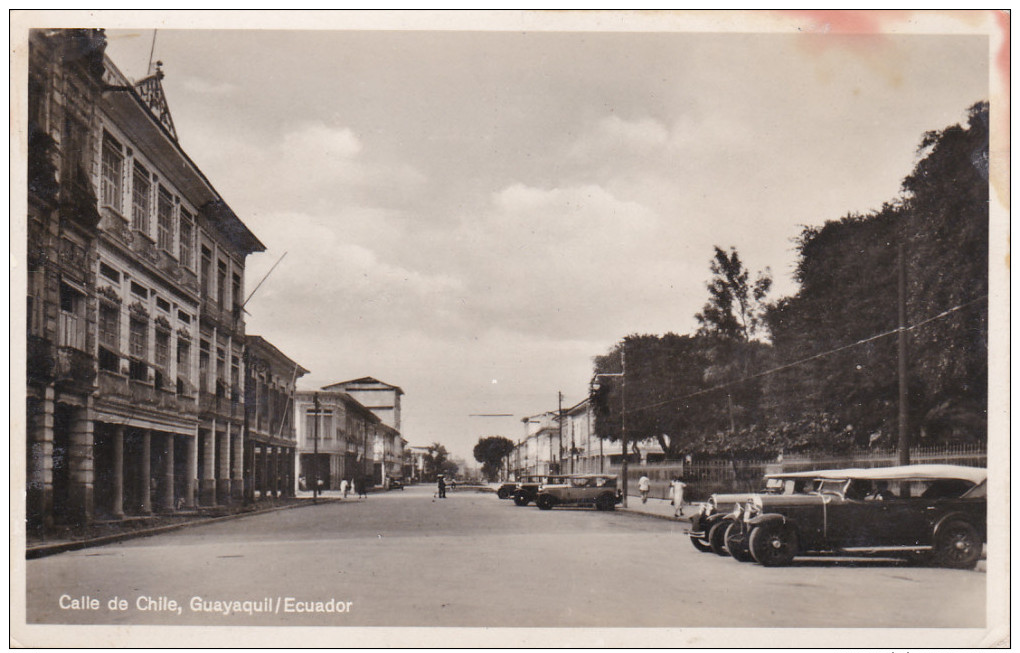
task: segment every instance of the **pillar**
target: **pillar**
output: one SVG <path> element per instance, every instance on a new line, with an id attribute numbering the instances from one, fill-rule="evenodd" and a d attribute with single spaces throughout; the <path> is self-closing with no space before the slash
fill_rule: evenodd
<path id="1" fill-rule="evenodd" d="M 159 472 L 160 480 L 159 507 L 162 512 L 171 512 L 175 511 L 174 498 L 174 434 L 165 432 L 161 438 L 161 468 Z"/>
<path id="2" fill-rule="evenodd" d="M 196 483 L 198 476 L 197 462 L 198 458 L 198 432 L 191 434 L 187 441 L 186 468 L 186 478 L 184 492 L 184 507 L 188 509 L 195 509 L 196 501 Z"/>
<path id="3" fill-rule="evenodd" d="M 272 450 L 272 493 L 274 498 L 278 498 L 280 493 L 280 466 L 279 462 L 280 452 L 280 447 L 272 447 L 271 452 Z"/>
<path id="4" fill-rule="evenodd" d="M 271 488 L 270 461 L 270 454 L 269 447 L 265 445 L 261 446 L 262 462 L 262 469 L 263 473 L 261 498 L 267 498 L 270 492 Z"/>
<path id="5" fill-rule="evenodd" d="M 201 444 L 203 448 L 203 463 L 201 473 L 201 479 L 199 484 L 200 504 L 204 506 L 211 506 L 216 504 L 215 457 L 215 422 L 210 429 L 200 430 Z"/>
<path id="6" fill-rule="evenodd" d="M 28 460 L 26 498 L 26 516 L 30 526 L 36 530 L 53 524 L 52 466 L 54 413 L 54 389 L 50 386 L 43 388 L 41 399 L 29 399 L 27 404 L 28 446 L 27 456 Z"/>
<path id="7" fill-rule="evenodd" d="M 72 414 L 68 465 L 69 473 L 68 496 L 68 518 L 71 523 L 86 524 L 94 519 L 94 424 L 92 414 L 92 397 L 87 397 L 85 406 L 75 408 Z"/>
<path id="8" fill-rule="evenodd" d="M 295 496 L 296 476 L 295 468 L 296 462 L 294 450 L 293 448 L 288 448 L 286 458 L 286 470 L 287 468 L 286 479 L 285 496 L 289 498 Z"/>
<path id="9" fill-rule="evenodd" d="M 233 500 L 238 502 L 243 500 L 244 488 L 244 471 L 243 458 L 244 452 L 243 448 L 244 444 L 241 429 L 234 425 L 231 430 L 231 446 L 232 452 L 230 464 L 231 474 L 231 496 Z"/>
<path id="10" fill-rule="evenodd" d="M 110 510 L 113 517 L 119 519 L 124 517 L 123 499 L 124 495 L 124 447 L 125 425 L 119 424 L 112 427 L 111 449 L 112 459 L 112 474 L 111 503 Z"/>
<path id="11" fill-rule="evenodd" d="M 218 462 L 216 472 L 216 496 L 219 504 L 225 504 L 229 502 L 230 498 L 230 426 L 228 422 L 223 431 L 216 431 L 214 436 L 216 440 L 218 453 Z"/>
<path id="12" fill-rule="evenodd" d="M 151 429 L 141 429 L 141 441 L 139 467 L 139 476 L 138 480 L 140 497 L 140 510 L 142 514 L 151 514 L 152 510 L 151 493 Z"/>

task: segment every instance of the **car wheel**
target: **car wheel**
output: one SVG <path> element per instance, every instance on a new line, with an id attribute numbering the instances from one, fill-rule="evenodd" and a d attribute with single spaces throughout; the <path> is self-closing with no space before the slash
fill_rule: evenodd
<path id="1" fill-rule="evenodd" d="M 724 536 L 724 540 L 726 548 L 732 557 L 741 562 L 752 562 L 753 558 L 748 550 L 747 543 L 742 531 L 741 526 L 738 522 L 730 522 L 727 527 Z"/>
<path id="2" fill-rule="evenodd" d="M 515 505 L 520 506 L 524 506 L 528 505 L 529 501 L 528 497 L 521 494 L 515 494 L 513 498 Z"/>
<path id="3" fill-rule="evenodd" d="M 981 553 L 982 540 L 977 530 L 970 523 L 960 520 L 955 520 L 945 524 L 936 535 L 935 548 L 935 560 L 942 566 L 960 569 L 971 569 L 976 565 Z"/>
<path id="4" fill-rule="evenodd" d="M 502 488 L 498 490 L 497 495 L 499 499 L 507 499 L 510 497 L 510 493 L 508 489 Z"/>
<path id="5" fill-rule="evenodd" d="M 615 508 L 615 499 L 610 495 L 602 495 L 597 498 L 595 505 L 597 510 L 608 511 L 613 511 Z"/>
<path id="6" fill-rule="evenodd" d="M 551 510 L 554 504 L 554 500 L 551 496 L 545 495 L 537 497 L 536 504 L 540 510 Z"/>
<path id="7" fill-rule="evenodd" d="M 728 552 L 724 548 L 725 542 L 724 538 L 729 522 L 725 521 L 719 521 L 713 525 L 708 532 L 708 540 L 711 548 L 714 553 L 720 556 L 727 556 Z"/>
<path id="8" fill-rule="evenodd" d="M 692 544 L 698 551 L 703 552 L 711 552 L 712 550 L 710 545 L 707 540 L 691 535 L 690 538 Z"/>
<path id="9" fill-rule="evenodd" d="M 797 552 L 798 544 L 796 533 L 790 528 L 781 524 L 763 524 L 754 528 L 750 534 L 749 547 L 751 554 L 756 561 L 765 566 L 784 566 L 790 564 Z"/>

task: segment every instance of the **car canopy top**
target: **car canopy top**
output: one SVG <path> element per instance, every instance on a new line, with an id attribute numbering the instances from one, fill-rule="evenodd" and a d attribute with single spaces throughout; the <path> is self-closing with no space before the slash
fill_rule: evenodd
<path id="1" fill-rule="evenodd" d="M 985 482 L 987 478 L 987 472 L 985 468 L 940 464 L 921 464 L 888 467 L 833 469 L 766 475 L 766 478 L 802 478 L 825 479 L 882 480 L 916 480 L 961 479 L 977 484 Z"/>

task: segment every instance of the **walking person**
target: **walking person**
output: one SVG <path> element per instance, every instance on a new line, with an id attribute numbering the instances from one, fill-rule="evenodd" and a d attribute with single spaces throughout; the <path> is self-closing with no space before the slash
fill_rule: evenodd
<path id="1" fill-rule="evenodd" d="M 359 498 L 363 498 L 367 499 L 368 477 L 362 477 L 359 481 L 357 485 L 357 489 Z"/>
<path id="2" fill-rule="evenodd" d="M 446 485 L 445 480 L 443 475 L 438 475 L 437 480 L 438 498 L 446 498 Z"/>
<path id="3" fill-rule="evenodd" d="M 342 494 L 342 498 L 346 499 L 348 497 L 349 489 L 350 484 L 346 478 L 341 481 L 340 488 Z"/>
<path id="4" fill-rule="evenodd" d="M 684 490 L 687 484 L 682 481 L 680 476 L 676 476 L 671 483 L 669 492 L 671 498 L 671 502 L 674 507 L 674 519 L 683 516 Z"/>
<path id="5" fill-rule="evenodd" d="M 640 493 L 642 505 L 647 502 L 648 496 L 650 489 L 650 480 L 647 476 L 643 474 L 640 478 L 638 484 L 638 488 Z"/>

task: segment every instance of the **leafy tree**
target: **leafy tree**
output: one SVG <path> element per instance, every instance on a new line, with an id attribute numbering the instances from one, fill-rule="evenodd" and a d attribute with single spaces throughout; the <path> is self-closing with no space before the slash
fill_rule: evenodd
<path id="1" fill-rule="evenodd" d="M 444 445 L 438 443 L 434 443 L 427 447 L 428 452 L 424 457 L 424 474 L 428 480 L 435 480 L 438 474 L 445 474 L 444 469 L 444 465 L 451 464 L 449 460 L 449 455 Z M 455 463 L 453 468 L 457 469 Z"/>
<path id="2" fill-rule="evenodd" d="M 514 450 L 514 442 L 502 436 L 490 436 L 480 438 L 473 451 L 474 456 L 477 461 L 483 463 L 482 470 L 483 475 L 490 481 L 496 480 L 502 463 L 506 456 Z"/>
<path id="3" fill-rule="evenodd" d="M 749 272 L 744 266 L 735 248 L 731 248 L 729 254 L 716 245 L 710 267 L 713 276 L 707 285 L 710 297 L 702 310 L 695 316 L 701 326 L 698 332 L 703 335 L 712 335 L 727 339 L 747 342 L 762 328 L 763 302 L 772 285 L 771 273 L 768 268 L 760 272 L 752 285 L 749 280 Z"/>

